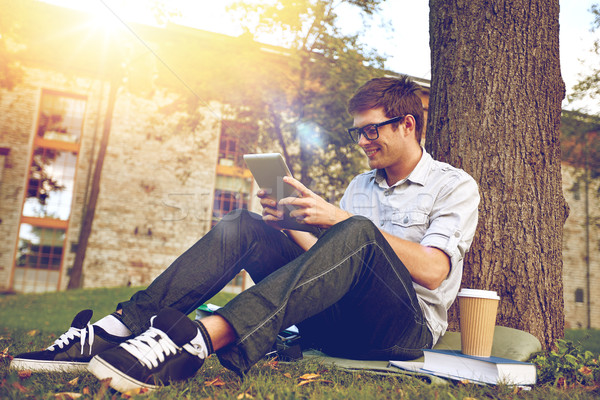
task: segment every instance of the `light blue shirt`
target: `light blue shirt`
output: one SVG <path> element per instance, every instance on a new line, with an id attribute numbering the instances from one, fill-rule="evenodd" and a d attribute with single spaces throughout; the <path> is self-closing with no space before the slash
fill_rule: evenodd
<path id="1" fill-rule="evenodd" d="M 384 171 L 374 170 L 358 175 L 352 180 L 340 202 L 340 207 L 353 214 L 367 217 L 381 229 L 395 236 L 426 246 L 438 248 L 446 253 L 450 258 L 451 268 L 448 276 L 436 290 L 429 290 L 413 281 L 419 303 L 433 337 L 434 345 L 447 328 L 447 311 L 457 296 L 461 282 L 464 257 L 472 242 L 478 220 L 478 206 L 480 198 L 477 185 L 473 178 L 464 171 L 433 159 L 424 149 L 421 159 L 409 176 L 390 187 L 386 182 Z"/>

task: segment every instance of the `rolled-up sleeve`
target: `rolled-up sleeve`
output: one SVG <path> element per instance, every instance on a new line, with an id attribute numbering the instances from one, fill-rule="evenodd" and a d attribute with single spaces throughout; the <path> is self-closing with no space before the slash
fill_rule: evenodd
<path id="1" fill-rule="evenodd" d="M 426 246 L 438 248 L 446 253 L 450 258 L 453 267 L 462 261 L 472 242 L 476 229 L 478 217 L 478 206 L 480 199 L 477 183 L 467 174 L 461 172 L 453 176 L 440 190 L 434 206 L 431 210 L 429 226 L 420 244 Z"/>

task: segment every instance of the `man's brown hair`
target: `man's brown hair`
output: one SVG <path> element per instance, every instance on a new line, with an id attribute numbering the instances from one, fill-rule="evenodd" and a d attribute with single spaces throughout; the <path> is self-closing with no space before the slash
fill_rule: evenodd
<path id="1" fill-rule="evenodd" d="M 421 90 L 421 87 L 407 76 L 402 75 L 398 78 L 393 78 L 385 77 L 372 79 L 359 88 L 349 102 L 348 111 L 351 115 L 377 108 L 383 108 L 386 117 L 391 118 L 401 115 L 413 115 L 416 121 L 415 132 L 416 139 L 420 143 L 424 127 L 424 115 L 422 102 L 418 94 Z M 399 123 L 395 123 L 392 128 L 397 129 Z"/>

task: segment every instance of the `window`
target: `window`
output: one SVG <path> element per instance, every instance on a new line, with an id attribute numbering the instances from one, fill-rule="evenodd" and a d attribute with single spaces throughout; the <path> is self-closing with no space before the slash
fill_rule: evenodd
<path id="1" fill-rule="evenodd" d="M 65 142 L 76 143 L 80 142 L 86 103 L 84 99 L 72 97 L 49 91 L 45 91 L 42 96 L 37 128 L 37 136 L 40 138 Z"/>
<path id="2" fill-rule="evenodd" d="M 584 293 L 583 289 L 579 288 L 578 287 L 575 291 L 575 302 L 578 303 L 583 303 L 584 301 Z"/>
<path id="3" fill-rule="evenodd" d="M 247 193 L 234 192 L 226 190 L 216 189 L 215 191 L 213 209 L 212 226 L 216 225 L 221 218 L 231 211 L 237 209 L 247 209 L 248 207 L 249 194 Z"/>
<path id="4" fill-rule="evenodd" d="M 72 202 L 77 153 L 62 151 L 48 148 L 38 147 L 34 149 L 30 166 L 28 183 L 23 215 L 29 217 L 52 218 L 63 220 L 68 220 Z"/>
<path id="5" fill-rule="evenodd" d="M 230 166 L 235 166 L 245 168 L 245 164 L 243 160 L 243 155 L 251 152 L 254 147 L 257 140 L 257 129 L 250 124 L 236 121 L 223 121 L 221 127 L 221 131 L 219 147 L 219 154 L 218 161 L 219 165 Z"/>
<path id="6" fill-rule="evenodd" d="M 67 230 L 73 198 L 77 161 L 85 114 L 86 97 L 45 90 L 42 93 L 35 136 L 32 150 L 14 265 L 14 271 L 12 285 L 13 289 L 20 292 L 40 292 L 57 290 L 59 286 Z"/>

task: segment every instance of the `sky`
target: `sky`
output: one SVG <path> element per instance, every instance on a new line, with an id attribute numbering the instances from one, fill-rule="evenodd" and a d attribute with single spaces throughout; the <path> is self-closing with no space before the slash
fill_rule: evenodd
<path id="1" fill-rule="evenodd" d="M 370 21 L 363 39 L 364 43 L 374 48 L 382 55 L 388 56 L 384 67 L 393 71 L 427 79 L 431 79 L 428 21 L 429 6 L 427 0 L 388 0 L 383 3 L 381 14 Z M 592 62 L 598 62 L 598 57 L 591 61 L 589 53 L 592 48 L 594 39 L 600 37 L 600 30 L 594 34 L 590 30 L 593 19 L 590 9 L 592 4 L 600 2 L 600 0 L 559 0 L 561 6 L 560 17 L 560 46 L 561 70 L 568 94 L 583 74 L 589 73 Z M 225 10 L 225 6 L 235 0 L 170 0 L 171 4 L 179 6 L 182 11 L 179 23 L 202 29 L 236 36 L 241 33 L 241 29 Z M 84 8 L 105 15 L 107 21 L 115 20 L 114 14 L 119 15 L 122 20 L 135 20 L 139 22 L 152 17 L 150 13 L 145 14 L 141 5 L 149 2 L 142 0 L 45 0 L 52 3 L 77 8 Z M 364 23 L 352 7 L 338 9 L 342 29 L 347 33 L 355 33 Z M 566 108 L 582 107 L 589 112 L 600 113 L 599 102 L 587 102 L 571 105 L 565 101 L 562 106 Z M 266 42 L 274 42 L 277 38 L 264 38 Z"/>

